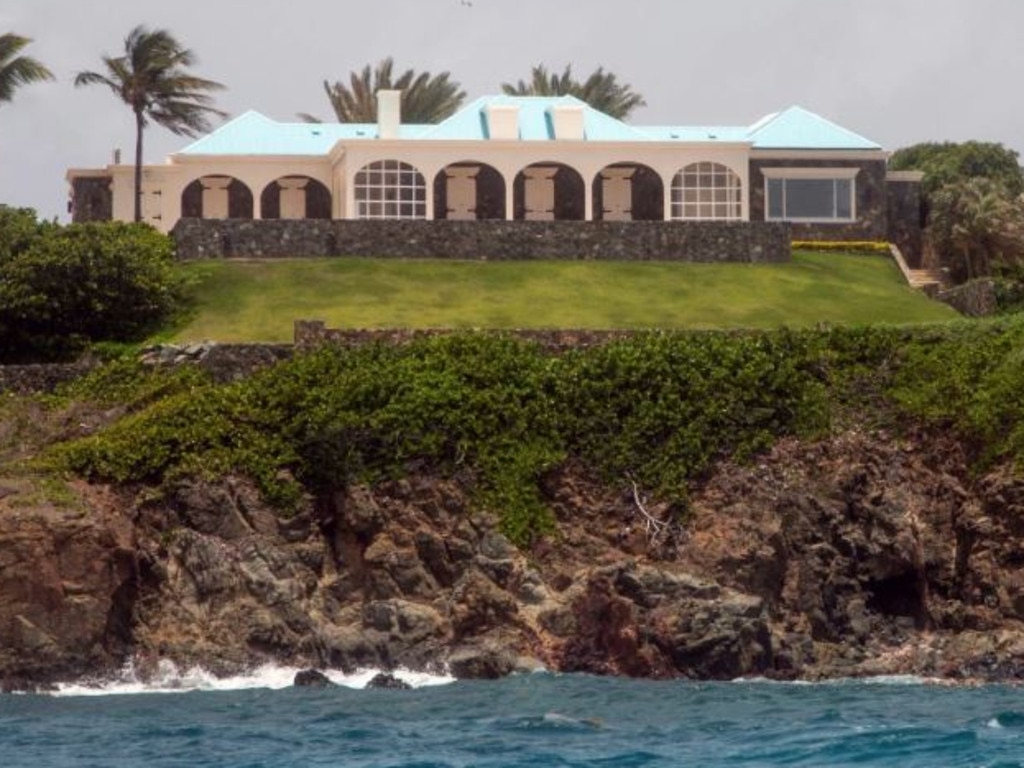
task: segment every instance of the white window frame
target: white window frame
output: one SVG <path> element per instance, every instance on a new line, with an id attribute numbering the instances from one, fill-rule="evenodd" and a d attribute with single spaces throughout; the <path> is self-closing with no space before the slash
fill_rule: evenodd
<path id="1" fill-rule="evenodd" d="M 720 162 L 705 160 L 690 163 L 677 171 L 673 176 L 669 191 L 671 220 L 739 221 L 744 219 L 743 192 L 743 180 L 732 168 Z M 708 175 L 712 180 L 710 186 L 702 185 L 702 179 Z M 710 215 L 701 215 L 701 207 L 710 206 Z M 695 177 L 697 181 L 692 185 L 687 184 L 688 177 Z M 691 211 L 696 215 L 687 215 Z"/>
<path id="2" fill-rule="evenodd" d="M 386 159 L 368 163 L 358 170 L 354 176 L 353 189 L 356 219 L 427 219 L 427 193 L 425 177 L 415 166 L 400 160 Z"/>
<path id="3" fill-rule="evenodd" d="M 797 223 L 831 223 L 844 224 L 857 221 L 857 209 L 856 178 L 861 169 L 857 167 L 771 167 L 761 169 L 764 180 L 764 213 L 766 221 L 787 221 Z M 789 180 L 817 180 L 850 181 L 850 217 L 793 217 L 787 216 L 785 197 L 785 183 Z M 783 180 L 783 217 L 771 216 L 770 180 Z M 833 185 L 833 210 L 836 211 L 836 201 L 835 188 Z"/>

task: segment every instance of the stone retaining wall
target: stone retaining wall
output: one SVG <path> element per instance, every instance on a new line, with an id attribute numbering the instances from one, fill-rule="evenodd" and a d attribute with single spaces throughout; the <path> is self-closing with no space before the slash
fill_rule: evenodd
<path id="1" fill-rule="evenodd" d="M 459 331 L 447 329 L 346 329 L 328 328 L 322 321 L 308 320 L 297 320 L 294 325 L 294 342 L 297 350 L 306 350 L 325 345 L 356 347 L 370 343 L 403 344 L 416 339 L 450 335 Z M 473 330 L 474 333 L 496 336 L 510 336 L 521 340 L 533 342 L 550 351 L 559 352 L 596 346 L 617 340 L 630 338 L 649 332 L 632 330 L 542 329 L 519 329 L 515 330 Z M 744 334 L 743 329 L 731 333 Z"/>
<path id="2" fill-rule="evenodd" d="M 623 222 L 520 221 L 239 220 L 180 219 L 172 231 L 179 259 L 322 257 L 341 256 L 491 260 L 559 259 L 568 260 L 665 260 L 693 262 L 787 262 L 790 258 L 790 225 L 776 222 Z"/>
<path id="3" fill-rule="evenodd" d="M 73 363 L 67 364 L 0 365 L 0 393 L 28 394 L 33 393 L 51 392 L 61 384 L 71 381 L 88 373 L 95 365 L 90 363 Z"/>
<path id="4" fill-rule="evenodd" d="M 935 298 L 951 306 L 963 315 L 970 317 L 985 317 L 993 315 L 998 311 L 998 305 L 996 294 L 995 283 L 992 279 L 982 278 L 936 293 Z"/>

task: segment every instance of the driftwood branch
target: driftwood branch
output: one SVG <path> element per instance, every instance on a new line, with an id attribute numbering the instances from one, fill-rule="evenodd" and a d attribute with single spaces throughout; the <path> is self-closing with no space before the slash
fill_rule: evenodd
<path id="1" fill-rule="evenodd" d="M 648 545 L 653 546 L 659 543 L 671 533 L 671 525 L 667 522 L 656 518 L 648 511 L 642 498 L 637 484 L 634 480 L 630 479 L 634 504 L 642 519 L 645 532 L 648 538 Z"/>

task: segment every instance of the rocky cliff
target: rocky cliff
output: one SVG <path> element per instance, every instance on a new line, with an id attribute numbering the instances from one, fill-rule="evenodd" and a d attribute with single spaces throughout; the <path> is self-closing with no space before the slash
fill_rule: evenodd
<path id="1" fill-rule="evenodd" d="M 763 675 L 783 679 L 907 673 L 955 679 L 1016 679 L 1024 676 L 1024 482 L 1002 469 L 972 480 L 956 444 L 939 439 L 846 431 L 821 442 L 782 441 L 751 464 L 721 463 L 694 489 L 689 510 L 670 509 L 625 481 L 617 487 L 599 484 L 580 466 L 566 465 L 544 478 L 543 491 L 557 518 L 557 531 L 520 551 L 499 533 L 495 517 L 470 511 L 467 478 L 442 479 L 425 473 L 312 500 L 287 520 L 268 509 L 248 482 L 230 476 L 215 482 L 182 481 L 157 496 L 142 489 L 73 484 L 74 503 L 57 506 L 15 485 L 0 492 L 0 678 L 8 689 L 109 672 L 133 656 L 139 668 L 163 658 L 225 672 L 270 659 L 305 666 L 431 668 L 446 664 L 457 676 L 490 677 L 541 664 L 551 669 L 655 677 L 728 678 Z"/>

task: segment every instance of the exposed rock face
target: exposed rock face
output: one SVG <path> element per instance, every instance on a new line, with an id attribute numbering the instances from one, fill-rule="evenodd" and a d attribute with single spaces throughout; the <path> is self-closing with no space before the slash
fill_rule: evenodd
<path id="1" fill-rule="evenodd" d="M 87 669 L 107 667 L 113 659 L 122 658 L 132 647 L 132 622 L 140 584 L 136 531 L 107 494 L 96 493 L 89 513 L 56 508 L 49 505 L 17 506 L 17 493 L 0 500 L 0 681 L 6 687 L 25 687 L 80 674 Z"/>
<path id="2" fill-rule="evenodd" d="M 335 684 L 323 673 L 314 669 L 303 669 L 296 673 L 293 682 L 294 687 L 300 687 L 323 688 L 334 687 Z"/>
<path id="3" fill-rule="evenodd" d="M 749 466 L 722 465 L 695 494 L 684 525 L 672 524 L 670 509 L 621 489 L 603 488 L 571 465 L 545 480 L 545 491 L 559 522 L 559 532 L 523 553 L 501 536 L 493 516 L 471 512 L 467 492 L 458 481 L 416 476 L 313 501 L 291 519 L 280 519 L 241 479 L 183 483 L 158 500 L 83 486 L 83 513 L 29 504 L 16 488 L 0 496 L 0 682 L 21 687 L 113 669 L 130 654 L 228 672 L 269 658 L 303 667 L 449 669 L 459 677 L 495 677 L 537 667 L 605 674 L 722 679 L 754 675 L 786 678 L 905 673 L 956 678 L 1019 679 L 1024 675 L 1024 482 L 1006 469 L 971 483 L 955 445 L 850 433 L 820 443 L 783 442 Z"/>
<path id="4" fill-rule="evenodd" d="M 372 689 L 410 690 L 412 686 L 389 673 L 378 673 L 367 683 L 366 687 Z"/>

